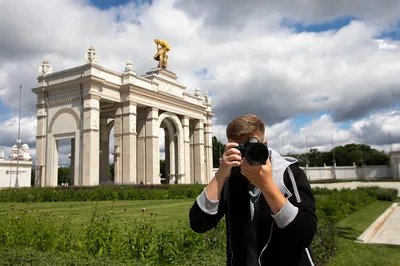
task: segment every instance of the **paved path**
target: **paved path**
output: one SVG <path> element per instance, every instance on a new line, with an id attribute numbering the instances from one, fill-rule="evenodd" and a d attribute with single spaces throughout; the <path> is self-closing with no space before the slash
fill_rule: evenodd
<path id="1" fill-rule="evenodd" d="M 341 182 L 343 183 L 338 183 L 318 184 L 311 184 L 311 187 L 326 187 L 331 189 L 335 188 L 339 189 L 344 188 L 348 188 L 355 189 L 360 186 L 378 186 L 384 188 L 397 188 L 398 192 L 398 197 L 400 197 L 400 182 Z"/>
<path id="2" fill-rule="evenodd" d="M 369 241 L 371 243 L 389 244 L 396 245 L 400 245 L 400 207 L 397 207 L 385 222 Z"/>

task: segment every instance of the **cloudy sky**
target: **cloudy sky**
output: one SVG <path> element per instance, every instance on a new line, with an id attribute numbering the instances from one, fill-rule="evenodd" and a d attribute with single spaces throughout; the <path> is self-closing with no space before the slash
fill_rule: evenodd
<path id="1" fill-rule="evenodd" d="M 0 0 L 0 129 L 0 147 L 7 155 L 17 136 L 19 87 L 22 83 L 22 140 L 30 145 L 34 157 L 36 125 L 35 96 L 30 90 L 36 86 L 39 65 L 46 56 L 55 71 L 84 64 L 84 54 L 92 43 L 100 56 L 100 66 L 123 72 L 126 60 L 132 60 L 137 73 L 141 74 L 157 65 L 153 58 L 156 49 L 153 39 L 165 39 L 171 46 L 168 69 L 178 74 L 178 80 L 186 85 L 189 93 L 199 86 L 203 94 L 206 89 L 212 97 L 213 109 L 216 115 L 214 121 L 214 135 L 226 142 L 225 127 L 232 118 L 243 113 L 257 113 L 267 122 L 266 136 L 271 147 L 281 152 L 304 152 L 308 147 L 329 150 L 334 146 L 349 143 L 366 143 L 380 150 L 400 150 L 400 0 L 355 0 L 351 1 L 307 0 L 258 1 L 218 0 L 158 0 L 154 1 L 102 0 Z M 68 145 L 61 149 L 60 164 L 67 164 Z"/>

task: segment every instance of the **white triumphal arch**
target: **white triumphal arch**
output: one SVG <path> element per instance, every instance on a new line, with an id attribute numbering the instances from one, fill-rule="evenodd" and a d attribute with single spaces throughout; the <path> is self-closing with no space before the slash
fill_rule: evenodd
<path id="1" fill-rule="evenodd" d="M 200 90 L 196 89 L 194 95 L 188 93 L 185 86 L 177 81 L 177 75 L 166 69 L 169 47 L 168 43 L 156 39 L 157 53 L 153 58 L 159 62 L 158 67 L 150 70 L 141 76 L 136 74 L 131 61 L 127 61 L 123 73 L 118 73 L 98 65 L 99 57 L 92 45 L 85 55 L 86 63 L 80 66 L 55 72 L 45 58 L 39 69 L 38 86 L 32 90 L 37 96 L 36 181 L 38 186 L 56 186 L 58 175 L 58 141 L 67 139 L 71 139 L 71 185 L 86 186 L 97 185 L 104 182 L 109 182 L 109 144 L 110 132 L 114 129 L 114 147 L 112 152 L 114 156 L 114 183 L 123 184 L 160 184 L 160 167 L 159 134 L 160 128 L 164 128 L 165 134 L 166 183 L 183 183 L 208 182 L 212 177 L 213 171 L 211 107 L 211 99 L 207 93 L 200 95 Z"/>

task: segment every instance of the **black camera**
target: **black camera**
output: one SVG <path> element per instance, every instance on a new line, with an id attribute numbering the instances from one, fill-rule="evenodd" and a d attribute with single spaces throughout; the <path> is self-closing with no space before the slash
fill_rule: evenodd
<path id="1" fill-rule="evenodd" d="M 249 163 L 253 165 L 264 165 L 269 157 L 269 153 L 268 146 L 264 143 L 260 141 L 255 137 L 250 137 L 245 143 L 241 143 L 237 148 L 241 153 L 242 158 L 246 158 Z"/>
<path id="2" fill-rule="evenodd" d="M 268 161 L 269 153 L 268 146 L 254 137 L 250 137 L 245 143 L 241 143 L 237 148 L 241 153 L 241 157 L 243 158 L 245 157 L 250 164 L 255 165 L 262 165 L 266 164 L 267 159 Z M 236 167 L 233 167 L 231 173 L 232 175 L 237 176 L 241 176 L 241 173 L 240 166 Z"/>

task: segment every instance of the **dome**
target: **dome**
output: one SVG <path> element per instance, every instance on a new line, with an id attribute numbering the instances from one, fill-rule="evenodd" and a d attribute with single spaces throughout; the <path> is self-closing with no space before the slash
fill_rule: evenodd
<path id="1" fill-rule="evenodd" d="M 28 143 L 27 145 L 26 143 L 22 145 L 21 148 L 24 152 L 28 151 L 29 149 Z"/>

